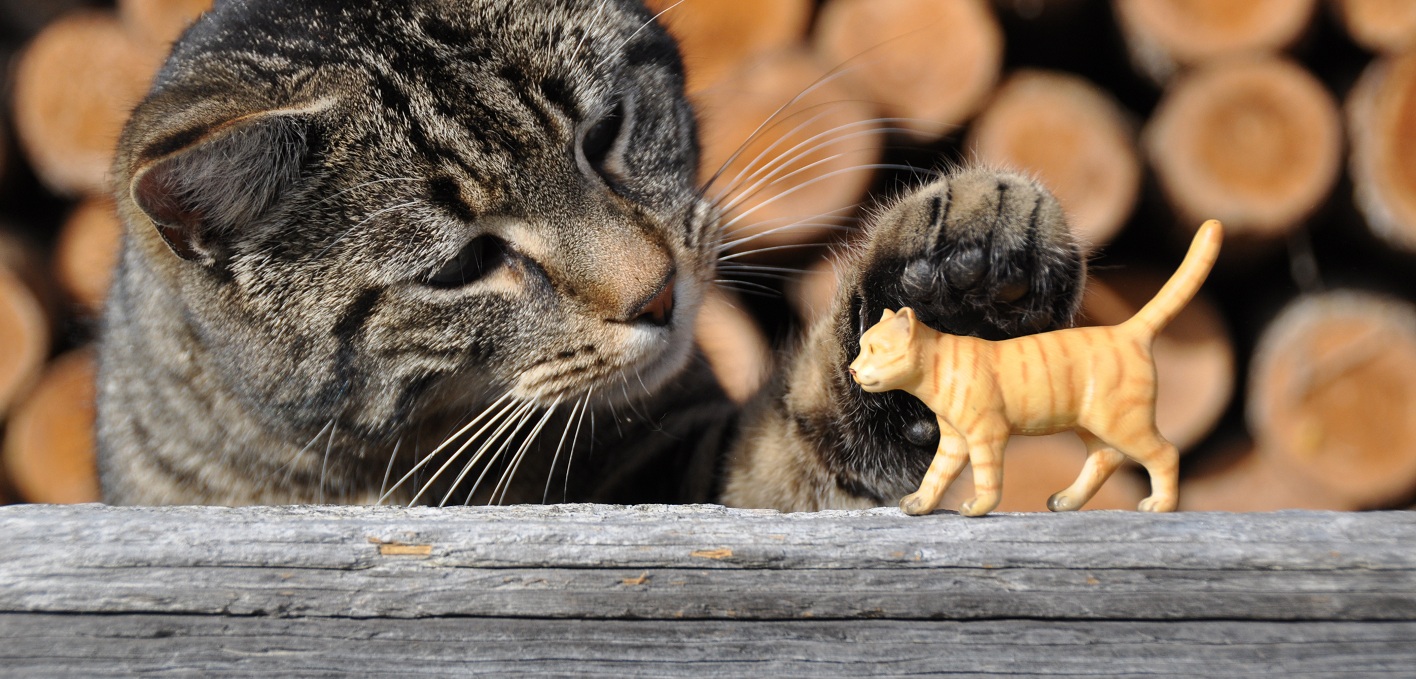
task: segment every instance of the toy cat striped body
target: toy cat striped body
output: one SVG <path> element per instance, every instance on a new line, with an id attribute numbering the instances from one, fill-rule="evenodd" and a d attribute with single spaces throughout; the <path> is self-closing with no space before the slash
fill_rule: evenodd
<path id="1" fill-rule="evenodd" d="M 1041 435 L 1074 429 L 1087 445 L 1088 457 L 1074 484 L 1051 497 L 1047 506 L 1054 511 L 1076 510 L 1086 503 L 1127 456 L 1143 465 L 1151 478 L 1152 494 L 1138 506 L 1143 511 L 1174 511 L 1178 500 L 1178 450 L 1161 436 L 1155 426 L 1156 373 L 1152 353 L 1153 339 L 1193 296 L 1213 266 L 1223 236 L 1220 223 L 1211 219 L 1200 228 L 1182 265 L 1159 293 L 1132 318 L 1118 326 L 1075 328 L 999 341 L 939 333 L 920 323 L 912 310 L 886 311 L 881 321 L 861 336 L 862 351 L 851 365 L 852 378 L 868 393 L 900 389 L 917 396 L 936 413 L 941 433 L 938 450 L 918 491 L 902 499 L 901 508 L 910 515 L 932 512 L 967 462 L 973 466 L 976 496 L 960 505 L 963 515 L 982 516 L 999 504 L 1002 480 L 1002 451 L 1010 434 Z"/>

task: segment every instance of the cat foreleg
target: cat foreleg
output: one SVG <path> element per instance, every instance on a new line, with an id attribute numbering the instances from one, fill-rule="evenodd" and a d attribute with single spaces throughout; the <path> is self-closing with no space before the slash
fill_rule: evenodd
<path id="1" fill-rule="evenodd" d="M 955 429 L 943 420 L 939 419 L 940 437 L 937 452 L 917 491 L 903 498 L 899 504 L 903 512 L 909 515 L 923 515 L 934 511 L 940 503 L 944 494 L 961 473 L 969 458 L 969 450 L 967 440 Z"/>
<path id="2" fill-rule="evenodd" d="M 963 502 L 960 506 L 960 513 L 965 516 L 975 517 L 982 516 L 994 510 L 1001 501 L 1001 488 L 1003 480 L 1002 452 L 1008 438 L 1008 428 L 1004 427 L 992 427 L 976 432 L 971 432 L 968 441 L 969 452 L 975 487 L 975 496 Z"/>

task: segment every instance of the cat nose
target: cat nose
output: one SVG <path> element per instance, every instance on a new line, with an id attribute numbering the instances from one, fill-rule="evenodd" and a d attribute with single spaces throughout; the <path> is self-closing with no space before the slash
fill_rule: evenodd
<path id="1" fill-rule="evenodd" d="M 676 273 L 671 270 L 668 274 L 656 293 L 652 295 L 648 300 L 638 305 L 637 310 L 628 315 L 632 323 L 646 323 L 659 327 L 665 326 L 671 321 L 674 304 L 674 297 L 676 282 Z"/>

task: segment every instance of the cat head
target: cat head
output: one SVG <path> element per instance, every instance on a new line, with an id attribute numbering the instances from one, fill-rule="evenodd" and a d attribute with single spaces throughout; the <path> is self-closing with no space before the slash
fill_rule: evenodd
<path id="1" fill-rule="evenodd" d="M 652 389 L 689 359 L 696 308 L 712 276 L 715 221 L 693 183 L 698 159 L 694 118 L 683 94 L 683 72 L 676 46 L 638 0 L 394 0 L 372 3 L 337 0 L 228 0 L 218 3 L 181 40 L 123 134 L 116 169 L 118 199 L 128 227 L 127 282 L 118 288 L 133 304 L 170 307 L 211 356 L 218 380 L 276 421 L 317 425 L 336 417 L 343 431 L 390 432 L 428 409 L 462 409 L 505 392 L 547 405 L 605 386 Z"/>
<path id="2" fill-rule="evenodd" d="M 906 307 L 896 312 L 886 309 L 880 321 L 866 331 L 860 338 L 861 352 L 850 365 L 850 374 L 863 390 L 872 393 L 889 391 L 905 387 L 917 380 L 920 373 L 920 357 L 916 341 L 919 322 L 912 309 Z"/>

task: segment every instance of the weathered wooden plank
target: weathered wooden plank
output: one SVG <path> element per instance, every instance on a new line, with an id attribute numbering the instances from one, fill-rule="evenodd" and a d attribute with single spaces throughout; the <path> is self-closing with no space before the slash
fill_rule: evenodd
<path id="1" fill-rule="evenodd" d="M 833 677 L 942 675 L 1071 677 L 1251 677 L 1320 678 L 1409 677 L 1416 623 L 1131 622 L 941 621 L 799 621 L 795 622 L 665 621 L 567 621 L 454 618 L 395 620 L 126 615 L 105 617 L 0 614 L 0 676 L 33 677 L 172 676 L 437 676 L 724 677 Z"/>
<path id="2" fill-rule="evenodd" d="M 248 508 L 115 509 L 90 506 L 0 508 L 7 539 L 0 543 L 0 612 L 188 614 L 398 618 L 465 616 L 552 618 L 745 619 L 1055 619 L 1416 620 L 1416 514 L 1291 513 L 1256 515 L 1190 514 L 1157 517 L 1124 511 L 1070 515 L 1003 515 L 977 521 L 950 515 L 906 519 L 895 510 L 789 515 L 705 507 L 522 507 L 499 509 Z"/>

